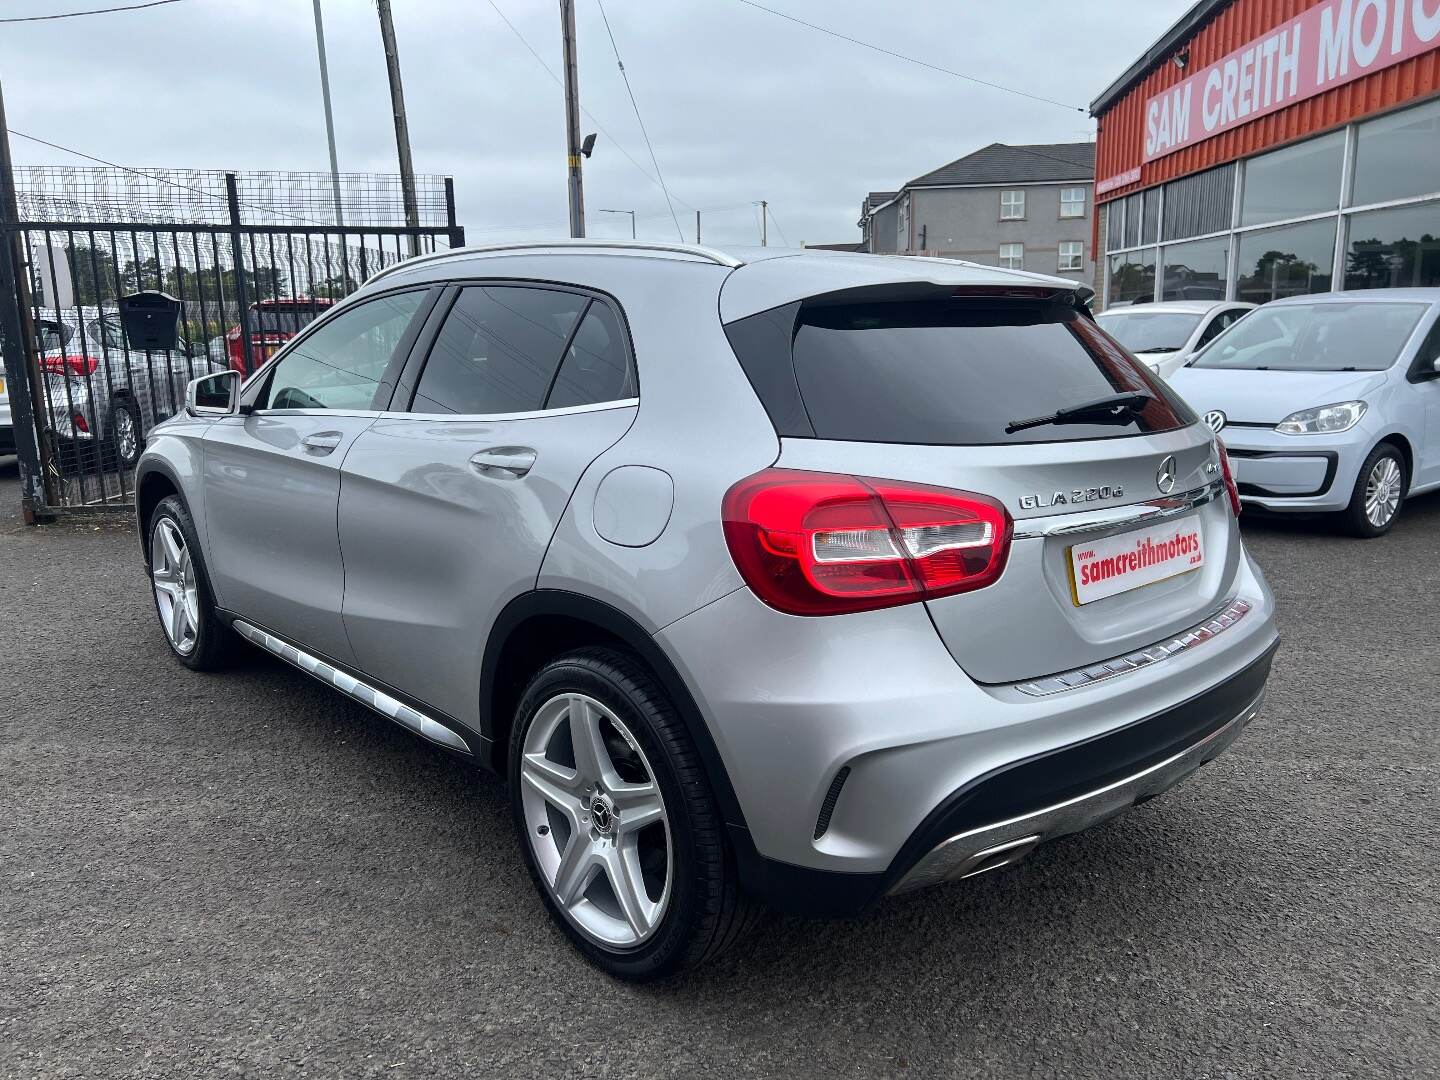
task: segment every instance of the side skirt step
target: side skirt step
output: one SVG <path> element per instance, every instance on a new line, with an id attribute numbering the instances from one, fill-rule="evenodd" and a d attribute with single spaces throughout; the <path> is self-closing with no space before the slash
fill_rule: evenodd
<path id="1" fill-rule="evenodd" d="M 452 729 L 370 685 L 242 620 L 236 619 L 230 625 L 240 636 L 344 694 L 348 697 L 434 743 L 465 754 L 472 754 L 469 744 Z"/>

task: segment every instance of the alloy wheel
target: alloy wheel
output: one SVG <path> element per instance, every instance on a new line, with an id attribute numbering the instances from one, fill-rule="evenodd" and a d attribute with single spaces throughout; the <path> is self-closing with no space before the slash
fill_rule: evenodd
<path id="1" fill-rule="evenodd" d="M 1388 525 L 1398 511 L 1403 485 L 1403 473 L 1394 457 L 1382 456 L 1373 466 L 1367 479 L 1365 493 L 1365 511 L 1367 520 L 1374 528 L 1382 528 Z"/>
<path id="2" fill-rule="evenodd" d="M 173 648 L 182 655 L 189 655 L 196 646 L 200 621 L 196 568 L 183 535 L 173 520 L 162 516 L 153 527 L 151 539 L 151 571 L 156 604 L 164 630 Z"/>
<path id="3" fill-rule="evenodd" d="M 654 934 L 663 919 L 670 898 L 673 863 L 669 817 L 656 775 L 634 736 L 614 712 L 594 698 L 577 692 L 555 695 L 540 707 L 525 736 L 520 765 L 521 798 L 528 842 L 545 885 L 556 905 L 579 931 L 598 944 L 614 951 L 636 948 Z"/>
<path id="4" fill-rule="evenodd" d="M 121 461 L 127 463 L 132 461 L 137 457 L 138 445 L 138 435 L 137 426 L 133 415 L 128 408 L 120 407 L 115 410 L 113 419 L 114 431 L 114 439 L 117 455 Z"/>

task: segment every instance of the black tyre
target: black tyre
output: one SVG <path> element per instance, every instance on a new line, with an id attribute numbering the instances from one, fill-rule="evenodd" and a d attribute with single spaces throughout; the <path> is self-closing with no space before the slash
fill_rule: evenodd
<path id="1" fill-rule="evenodd" d="M 552 660 L 531 680 L 517 709 L 510 747 L 510 791 L 513 814 L 527 867 L 550 914 L 585 957 L 616 978 L 648 982 L 709 961 L 740 940 L 758 917 L 754 905 L 741 894 L 718 808 L 690 738 L 670 701 L 647 670 L 624 652 L 592 647 Z"/>
<path id="2" fill-rule="evenodd" d="M 114 403 L 109 420 L 110 444 L 116 465 L 126 470 L 133 468 L 138 461 L 144 446 L 144 439 L 138 407 L 134 401 L 128 398 L 121 398 Z"/>
<path id="3" fill-rule="evenodd" d="M 194 524 L 184 502 L 177 496 L 170 496 L 160 502 L 151 516 L 147 531 L 150 573 L 157 615 L 167 642 L 176 658 L 192 669 L 206 671 L 221 668 L 229 662 L 238 647 L 238 639 L 229 626 L 222 623 L 215 611 L 214 598 Z"/>
<path id="4" fill-rule="evenodd" d="M 1379 537 L 1390 531 L 1398 519 L 1408 488 L 1408 477 L 1404 458 L 1394 445 L 1382 442 L 1373 449 L 1361 466 L 1349 504 L 1340 516 L 1346 530 L 1357 537 L 1368 539 Z"/>

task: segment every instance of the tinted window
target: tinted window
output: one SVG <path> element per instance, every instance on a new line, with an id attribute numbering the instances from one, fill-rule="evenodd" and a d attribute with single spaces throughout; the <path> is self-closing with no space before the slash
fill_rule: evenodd
<path id="1" fill-rule="evenodd" d="M 1395 113 L 1358 125 L 1353 195 L 1349 205 L 1361 205 L 1427 193 L 1436 189 L 1436 178 L 1440 173 L 1440 102 L 1431 102 L 1416 108 Z"/>
<path id="2" fill-rule="evenodd" d="M 1228 237 L 1181 244 L 1167 245 L 1163 250 L 1163 263 L 1162 300 L 1224 300 L 1226 291 L 1228 260 Z"/>
<path id="3" fill-rule="evenodd" d="M 621 400 L 636 396 L 621 324 L 607 305 L 597 301 L 590 306 L 569 348 L 545 406 L 551 409 Z"/>
<path id="4" fill-rule="evenodd" d="M 532 411 L 542 409 L 565 344 L 587 298 L 577 294 L 546 289 L 502 286 L 472 286 L 461 290 L 426 361 L 411 410 L 424 413 L 494 414 Z"/>
<path id="5" fill-rule="evenodd" d="M 1128 435 L 1177 427 L 1189 413 L 1085 317 L 1068 308 L 1049 304 L 993 304 L 958 299 L 950 302 L 853 304 L 802 308 L 795 329 L 792 355 L 796 381 L 816 437 L 825 439 L 942 445 L 973 445 L 1060 441 Z M 1138 416 L 1116 424 L 1069 424 L 1006 432 L 1007 424 L 1120 393 L 1140 390 L 1157 398 Z"/>
<path id="6" fill-rule="evenodd" d="M 1129 308 L 1116 312 L 1108 312 L 1097 317 L 1097 322 L 1105 331 L 1135 354 L 1179 351 L 1200 323 L 1201 315 L 1169 312 L 1152 312 L 1136 310 L 1133 314 Z"/>
<path id="7" fill-rule="evenodd" d="M 1152 301 L 1154 297 L 1155 277 L 1155 251 L 1151 249 L 1123 255 L 1110 256 L 1109 264 L 1109 293 L 1108 302 L 1111 306 Z"/>
<path id="8" fill-rule="evenodd" d="M 341 313 L 298 343 L 276 364 L 268 381 L 268 405 L 261 401 L 258 407 L 363 410 L 374 408 L 373 401 L 384 372 L 424 298 L 424 290 L 390 295 L 355 306 Z"/>
<path id="9" fill-rule="evenodd" d="M 1343 371 L 1383 370 L 1393 364 L 1426 309 L 1421 303 L 1344 303 L 1338 302 L 1264 307 L 1253 312 L 1196 358 L 1193 367 L 1251 370 Z"/>
<path id="10" fill-rule="evenodd" d="M 1344 284 L 1345 289 L 1357 289 L 1440 285 L 1440 203 L 1427 203 L 1353 215 L 1349 222 L 1349 246 L 1345 257 Z"/>

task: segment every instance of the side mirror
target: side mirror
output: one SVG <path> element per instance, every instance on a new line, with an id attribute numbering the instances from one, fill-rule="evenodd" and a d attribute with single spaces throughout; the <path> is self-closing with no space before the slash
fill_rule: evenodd
<path id="1" fill-rule="evenodd" d="M 239 371 L 227 370 L 197 378 L 188 383 L 186 395 L 186 410 L 192 415 L 235 415 L 239 413 L 239 405 L 241 378 Z"/>

